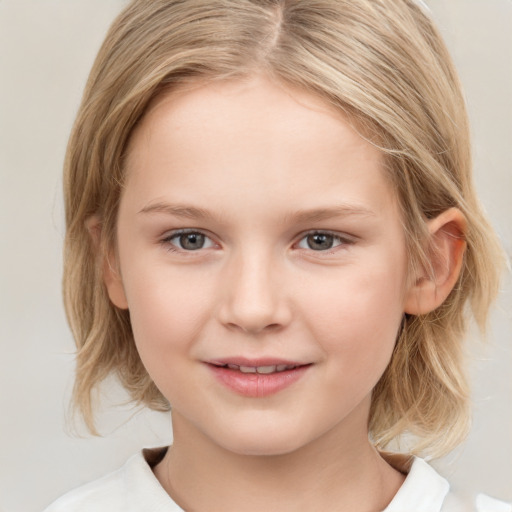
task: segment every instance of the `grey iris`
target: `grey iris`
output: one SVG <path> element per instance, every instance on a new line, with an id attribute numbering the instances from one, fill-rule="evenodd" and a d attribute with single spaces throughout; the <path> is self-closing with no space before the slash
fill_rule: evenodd
<path id="1" fill-rule="evenodd" d="M 204 246 L 205 240 L 205 235 L 198 233 L 188 233 L 180 235 L 180 241 L 181 247 L 187 250 L 196 250 L 200 249 Z"/>
<path id="2" fill-rule="evenodd" d="M 307 244 L 310 249 L 319 251 L 332 248 L 334 239 L 333 235 L 315 233 L 317 234 L 312 234 L 307 236 Z"/>

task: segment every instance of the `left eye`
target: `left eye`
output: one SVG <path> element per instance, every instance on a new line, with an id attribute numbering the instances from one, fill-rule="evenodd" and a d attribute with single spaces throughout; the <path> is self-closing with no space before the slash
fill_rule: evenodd
<path id="1" fill-rule="evenodd" d="M 348 241 L 339 236 L 333 234 L 321 232 L 313 232 L 315 233 L 310 233 L 302 238 L 298 245 L 299 248 L 308 249 L 316 251 L 323 251 L 331 249 L 337 246 L 342 245 L 348 243 Z"/>
<path id="2" fill-rule="evenodd" d="M 181 250 L 188 251 L 195 251 L 201 249 L 212 247 L 213 243 L 207 236 L 200 232 L 191 231 L 189 232 L 180 232 L 173 234 L 163 241 L 167 242 Z"/>

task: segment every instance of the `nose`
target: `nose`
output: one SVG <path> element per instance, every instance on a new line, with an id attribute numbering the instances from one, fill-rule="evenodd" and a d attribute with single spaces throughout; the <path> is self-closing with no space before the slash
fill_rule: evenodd
<path id="1" fill-rule="evenodd" d="M 292 315 L 290 305 L 286 295 L 286 289 L 283 279 L 271 258 L 252 254 L 244 257 L 240 255 L 237 260 L 230 263 L 224 275 L 222 302 L 219 308 L 219 319 L 227 328 L 241 331 L 246 333 L 255 334 L 281 329 L 289 323 Z"/>

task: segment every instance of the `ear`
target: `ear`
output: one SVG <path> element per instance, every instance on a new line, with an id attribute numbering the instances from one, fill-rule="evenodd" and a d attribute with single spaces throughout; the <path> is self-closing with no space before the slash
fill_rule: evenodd
<path id="1" fill-rule="evenodd" d="M 86 220 L 85 225 L 91 237 L 97 258 L 101 260 L 103 280 L 106 287 L 111 302 L 117 307 L 121 309 L 128 309 L 128 305 L 124 289 L 117 259 L 113 250 L 105 251 L 101 243 L 101 218 L 97 215 L 93 215 Z"/>
<path id="2" fill-rule="evenodd" d="M 421 275 L 414 276 L 407 292 L 405 303 L 405 313 L 416 315 L 426 314 L 434 310 L 443 303 L 457 282 L 463 263 L 466 245 L 465 236 L 467 225 L 466 219 L 460 210 L 456 208 L 450 208 L 428 222 L 429 240 L 427 251 L 430 262 L 430 269 L 421 269 Z"/>

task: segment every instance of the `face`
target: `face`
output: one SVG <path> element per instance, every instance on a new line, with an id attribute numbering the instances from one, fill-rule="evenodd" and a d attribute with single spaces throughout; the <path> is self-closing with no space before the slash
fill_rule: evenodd
<path id="1" fill-rule="evenodd" d="M 242 454 L 286 454 L 335 431 L 345 436 L 365 436 L 371 391 L 388 365 L 404 310 L 407 260 L 403 231 L 393 191 L 384 173 L 381 154 L 353 130 L 347 121 L 318 98 L 257 76 L 243 81 L 210 84 L 172 93 L 156 102 L 130 141 L 126 186 L 120 202 L 116 252 L 118 275 L 113 271 L 105 278 L 111 299 L 117 306 L 129 309 L 136 344 L 146 369 L 173 409 L 173 419 L 221 447 Z"/>

